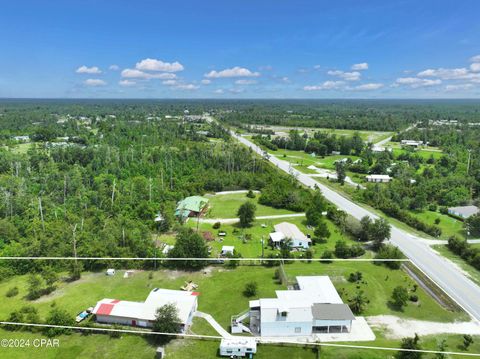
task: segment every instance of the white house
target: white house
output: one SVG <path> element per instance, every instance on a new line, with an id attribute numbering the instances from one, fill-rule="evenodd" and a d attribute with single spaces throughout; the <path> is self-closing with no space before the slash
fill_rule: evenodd
<path id="1" fill-rule="evenodd" d="M 470 205 L 472 206 L 468 206 L 452 207 L 448 208 L 448 213 L 452 215 L 466 219 L 480 212 L 480 209 L 476 206 Z"/>
<path id="2" fill-rule="evenodd" d="M 275 232 L 270 233 L 270 239 L 271 243 L 275 246 L 280 246 L 280 242 L 290 239 L 292 243 L 292 247 L 297 248 L 309 248 L 311 243 L 311 239 L 307 237 L 304 233 L 300 231 L 296 225 L 291 223 L 283 222 L 278 224 L 274 225 Z"/>
<path id="3" fill-rule="evenodd" d="M 310 336 L 317 333 L 347 333 L 351 330 L 352 322 L 355 318 L 348 305 L 344 304 L 328 276 L 298 276 L 297 281 L 297 290 L 276 290 L 277 298 L 269 298 L 249 301 L 250 313 L 250 329 L 253 333 L 263 337 L 294 336 Z"/>
<path id="4" fill-rule="evenodd" d="M 251 357 L 251 355 L 256 353 L 257 349 L 257 345 L 254 338 L 242 337 L 234 337 L 230 338 L 222 338 L 220 345 L 220 356 L 237 357 L 243 357 L 247 356 Z"/>
<path id="5" fill-rule="evenodd" d="M 152 327 L 156 317 L 156 313 L 157 309 L 167 304 L 174 304 L 178 310 L 178 316 L 180 320 L 179 329 L 183 332 L 191 325 L 195 311 L 197 310 L 197 300 L 198 292 L 192 292 L 164 289 L 155 288 L 150 293 L 144 302 L 138 302 L 118 300 L 105 298 L 98 302 L 93 311 L 96 316 L 96 321 L 99 323 L 125 325 L 143 327 Z"/>
<path id="6" fill-rule="evenodd" d="M 374 175 L 370 175 L 366 176 L 366 180 L 369 182 L 378 183 L 389 183 L 392 178 L 388 175 L 372 174 Z"/>

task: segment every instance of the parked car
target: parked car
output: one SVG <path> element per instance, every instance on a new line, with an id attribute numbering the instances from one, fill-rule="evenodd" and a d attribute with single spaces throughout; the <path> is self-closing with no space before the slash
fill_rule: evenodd
<path id="1" fill-rule="evenodd" d="M 89 307 L 87 310 L 83 311 L 76 316 L 76 323 L 80 323 L 81 322 L 90 316 L 94 308 L 93 307 Z"/>

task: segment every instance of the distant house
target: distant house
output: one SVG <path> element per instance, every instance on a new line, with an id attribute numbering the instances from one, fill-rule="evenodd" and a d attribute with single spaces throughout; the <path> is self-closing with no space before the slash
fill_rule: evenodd
<path id="1" fill-rule="evenodd" d="M 22 135 L 20 136 L 15 136 L 12 138 L 16 141 L 21 142 L 28 142 L 30 139 L 31 138 L 27 135 Z"/>
<path id="2" fill-rule="evenodd" d="M 466 219 L 480 212 L 480 209 L 476 206 L 471 205 L 469 206 L 452 207 L 448 208 L 448 213 L 451 215 Z"/>
<path id="3" fill-rule="evenodd" d="M 294 224 L 286 222 L 284 222 L 274 225 L 275 232 L 270 233 L 270 241 L 273 246 L 279 247 L 281 243 L 287 240 L 291 240 L 292 247 L 297 248 L 303 248 L 308 249 L 311 243 L 311 239 L 307 237 L 304 233 L 300 231 L 298 227 Z"/>
<path id="4" fill-rule="evenodd" d="M 222 338 L 220 345 L 220 356 L 237 357 L 243 357 L 247 356 L 251 357 L 251 355 L 256 353 L 257 349 L 257 345 L 254 338 L 242 337 L 234 337 L 230 338 Z"/>
<path id="5" fill-rule="evenodd" d="M 339 163 L 340 163 L 344 164 L 348 162 L 349 158 L 341 158 L 343 159 L 336 160 L 335 159 L 334 164 Z"/>
<path id="6" fill-rule="evenodd" d="M 199 196 L 190 196 L 178 202 L 175 213 L 176 217 L 184 219 L 190 217 L 195 217 L 204 213 L 208 207 L 209 200 L 207 198 Z"/>
<path id="7" fill-rule="evenodd" d="M 419 147 L 423 145 L 424 145 L 424 143 L 423 141 L 405 140 L 401 140 L 401 144 L 404 146 Z"/>
<path id="8" fill-rule="evenodd" d="M 269 298 L 249 301 L 250 310 L 249 315 L 250 330 L 255 334 L 264 337 L 274 337 L 309 336 L 318 333 L 340 333 L 351 332 L 352 322 L 355 318 L 348 305 L 344 304 L 328 276 L 300 276 L 296 278 L 297 282 L 295 290 L 276 290 L 276 298 Z"/>
<path id="9" fill-rule="evenodd" d="M 384 175 L 374 174 L 372 175 L 370 175 L 366 176 L 366 178 L 367 182 L 380 183 L 386 183 L 390 182 L 392 178 L 388 175 Z"/>
<path id="10" fill-rule="evenodd" d="M 108 299 L 103 299 L 97 303 L 93 311 L 96 316 L 97 323 L 125 325 L 152 328 L 156 317 L 156 313 L 157 309 L 167 304 L 174 304 L 178 310 L 178 316 L 180 320 L 179 330 L 184 333 L 192 323 L 193 317 L 198 305 L 197 300 L 198 292 L 189 292 L 174 290 L 154 288 L 150 293 L 144 302 L 138 302 Z"/>

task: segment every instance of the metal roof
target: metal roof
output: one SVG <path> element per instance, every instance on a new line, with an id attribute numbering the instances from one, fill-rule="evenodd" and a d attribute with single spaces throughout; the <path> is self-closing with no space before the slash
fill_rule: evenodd
<path id="1" fill-rule="evenodd" d="M 191 197 L 187 197 L 179 202 L 178 202 L 176 210 L 177 211 L 181 212 L 185 211 L 189 211 L 200 212 L 205 206 L 209 202 L 208 198 L 203 197 L 199 196 L 189 196 Z"/>
<path id="2" fill-rule="evenodd" d="M 300 231 L 296 225 L 291 223 L 285 222 L 283 222 L 278 224 L 274 225 L 274 228 L 276 232 L 282 232 L 286 239 L 287 238 L 299 240 L 308 240 L 308 239 L 304 233 Z"/>
<path id="3" fill-rule="evenodd" d="M 480 212 L 480 210 L 478 207 L 471 205 L 470 206 L 466 206 L 452 207 L 448 208 L 448 210 L 458 214 L 462 216 L 463 217 L 467 218 Z"/>
<path id="4" fill-rule="evenodd" d="M 355 318 L 353 314 L 348 305 L 344 304 L 340 304 L 336 303 L 337 304 L 323 303 L 314 303 L 312 307 L 312 315 L 314 320 L 354 320 Z"/>

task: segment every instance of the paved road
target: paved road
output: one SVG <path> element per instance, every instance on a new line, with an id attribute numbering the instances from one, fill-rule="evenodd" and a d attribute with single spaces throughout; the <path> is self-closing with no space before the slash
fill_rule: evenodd
<path id="1" fill-rule="evenodd" d="M 454 264 L 437 254 L 423 241 L 416 237 L 392 225 L 391 232 L 391 242 L 400 248 L 403 253 L 415 264 L 463 307 L 472 316 L 477 320 L 480 320 L 480 287 L 470 280 L 462 273 L 458 269 Z M 296 170 L 287 162 L 279 159 L 274 156 L 270 156 L 269 161 L 282 170 L 295 176 L 300 182 L 309 187 L 312 188 L 316 185 L 322 192 L 326 199 L 333 203 L 340 209 L 345 211 L 354 217 L 359 219 L 367 215 L 373 218 L 378 218 L 378 216 L 364 208 L 358 205 L 310 177 Z M 264 151 L 247 139 L 232 133 L 236 139 L 262 156 Z"/>

